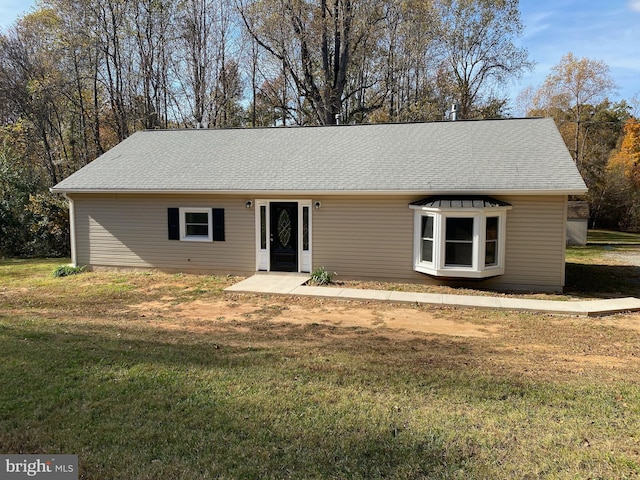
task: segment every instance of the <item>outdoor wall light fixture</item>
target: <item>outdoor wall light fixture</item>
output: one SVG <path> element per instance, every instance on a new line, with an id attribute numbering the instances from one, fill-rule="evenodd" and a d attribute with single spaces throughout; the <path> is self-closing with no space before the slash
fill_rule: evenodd
<path id="1" fill-rule="evenodd" d="M 321 208 L 321 203 L 320 201 L 316 201 L 314 204 L 314 208 L 317 210 Z"/>
<path id="2" fill-rule="evenodd" d="M 253 203 L 251 202 L 253 201 L 250 200 L 246 201 L 245 206 L 247 209 L 251 208 Z"/>

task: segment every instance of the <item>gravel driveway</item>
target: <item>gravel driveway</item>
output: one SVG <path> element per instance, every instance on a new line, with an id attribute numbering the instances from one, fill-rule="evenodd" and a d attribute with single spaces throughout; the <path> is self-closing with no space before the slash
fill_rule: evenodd
<path id="1" fill-rule="evenodd" d="M 620 247 L 611 246 L 609 247 L 604 247 L 611 250 L 604 254 L 604 257 L 613 261 L 616 263 L 624 265 L 640 266 L 640 246 L 628 247 L 630 246 Z"/>

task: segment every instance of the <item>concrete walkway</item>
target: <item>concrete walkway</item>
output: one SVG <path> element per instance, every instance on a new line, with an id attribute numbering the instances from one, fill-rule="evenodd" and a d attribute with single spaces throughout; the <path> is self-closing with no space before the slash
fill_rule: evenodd
<path id="1" fill-rule="evenodd" d="M 335 299 L 364 301 L 368 300 L 439 305 L 457 307 L 489 308 L 581 316 L 595 316 L 634 311 L 640 311 L 640 299 L 632 297 L 600 300 L 574 301 L 539 300 L 508 297 L 474 296 L 447 294 L 435 294 L 361 289 L 313 286 L 302 285 L 310 278 L 308 274 L 259 273 L 225 289 L 226 292 L 247 293 L 261 293 L 318 297 Z"/>

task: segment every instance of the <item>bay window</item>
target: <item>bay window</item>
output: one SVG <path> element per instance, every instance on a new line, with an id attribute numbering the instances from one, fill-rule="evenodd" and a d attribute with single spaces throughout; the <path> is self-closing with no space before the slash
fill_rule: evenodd
<path id="1" fill-rule="evenodd" d="M 415 211 L 414 234 L 414 269 L 420 272 L 441 277 L 484 278 L 503 274 L 505 266 L 506 212 L 512 207 L 508 204 L 490 197 L 461 197 L 440 196 L 427 198 L 409 205 Z"/>

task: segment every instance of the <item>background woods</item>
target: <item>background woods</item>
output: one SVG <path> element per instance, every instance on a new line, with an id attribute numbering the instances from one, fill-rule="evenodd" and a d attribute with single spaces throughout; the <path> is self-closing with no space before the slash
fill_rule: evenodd
<path id="1" fill-rule="evenodd" d="M 47 189 L 139 129 L 251 127 L 444 120 L 451 103 L 460 104 L 460 119 L 509 117 L 504 86 L 533 66 L 525 50 L 515 43 L 522 32 L 517 0 L 42 0 L 35 9 L 0 35 L 0 255 L 67 254 L 66 202 L 47 193 Z M 601 227 L 640 229 L 637 211 L 640 183 L 634 160 L 638 150 L 637 133 L 627 103 L 611 104 L 606 97 L 613 87 L 605 65 L 567 55 L 543 85 L 522 95 L 529 114 L 554 116 L 589 186 L 593 220 Z"/>

